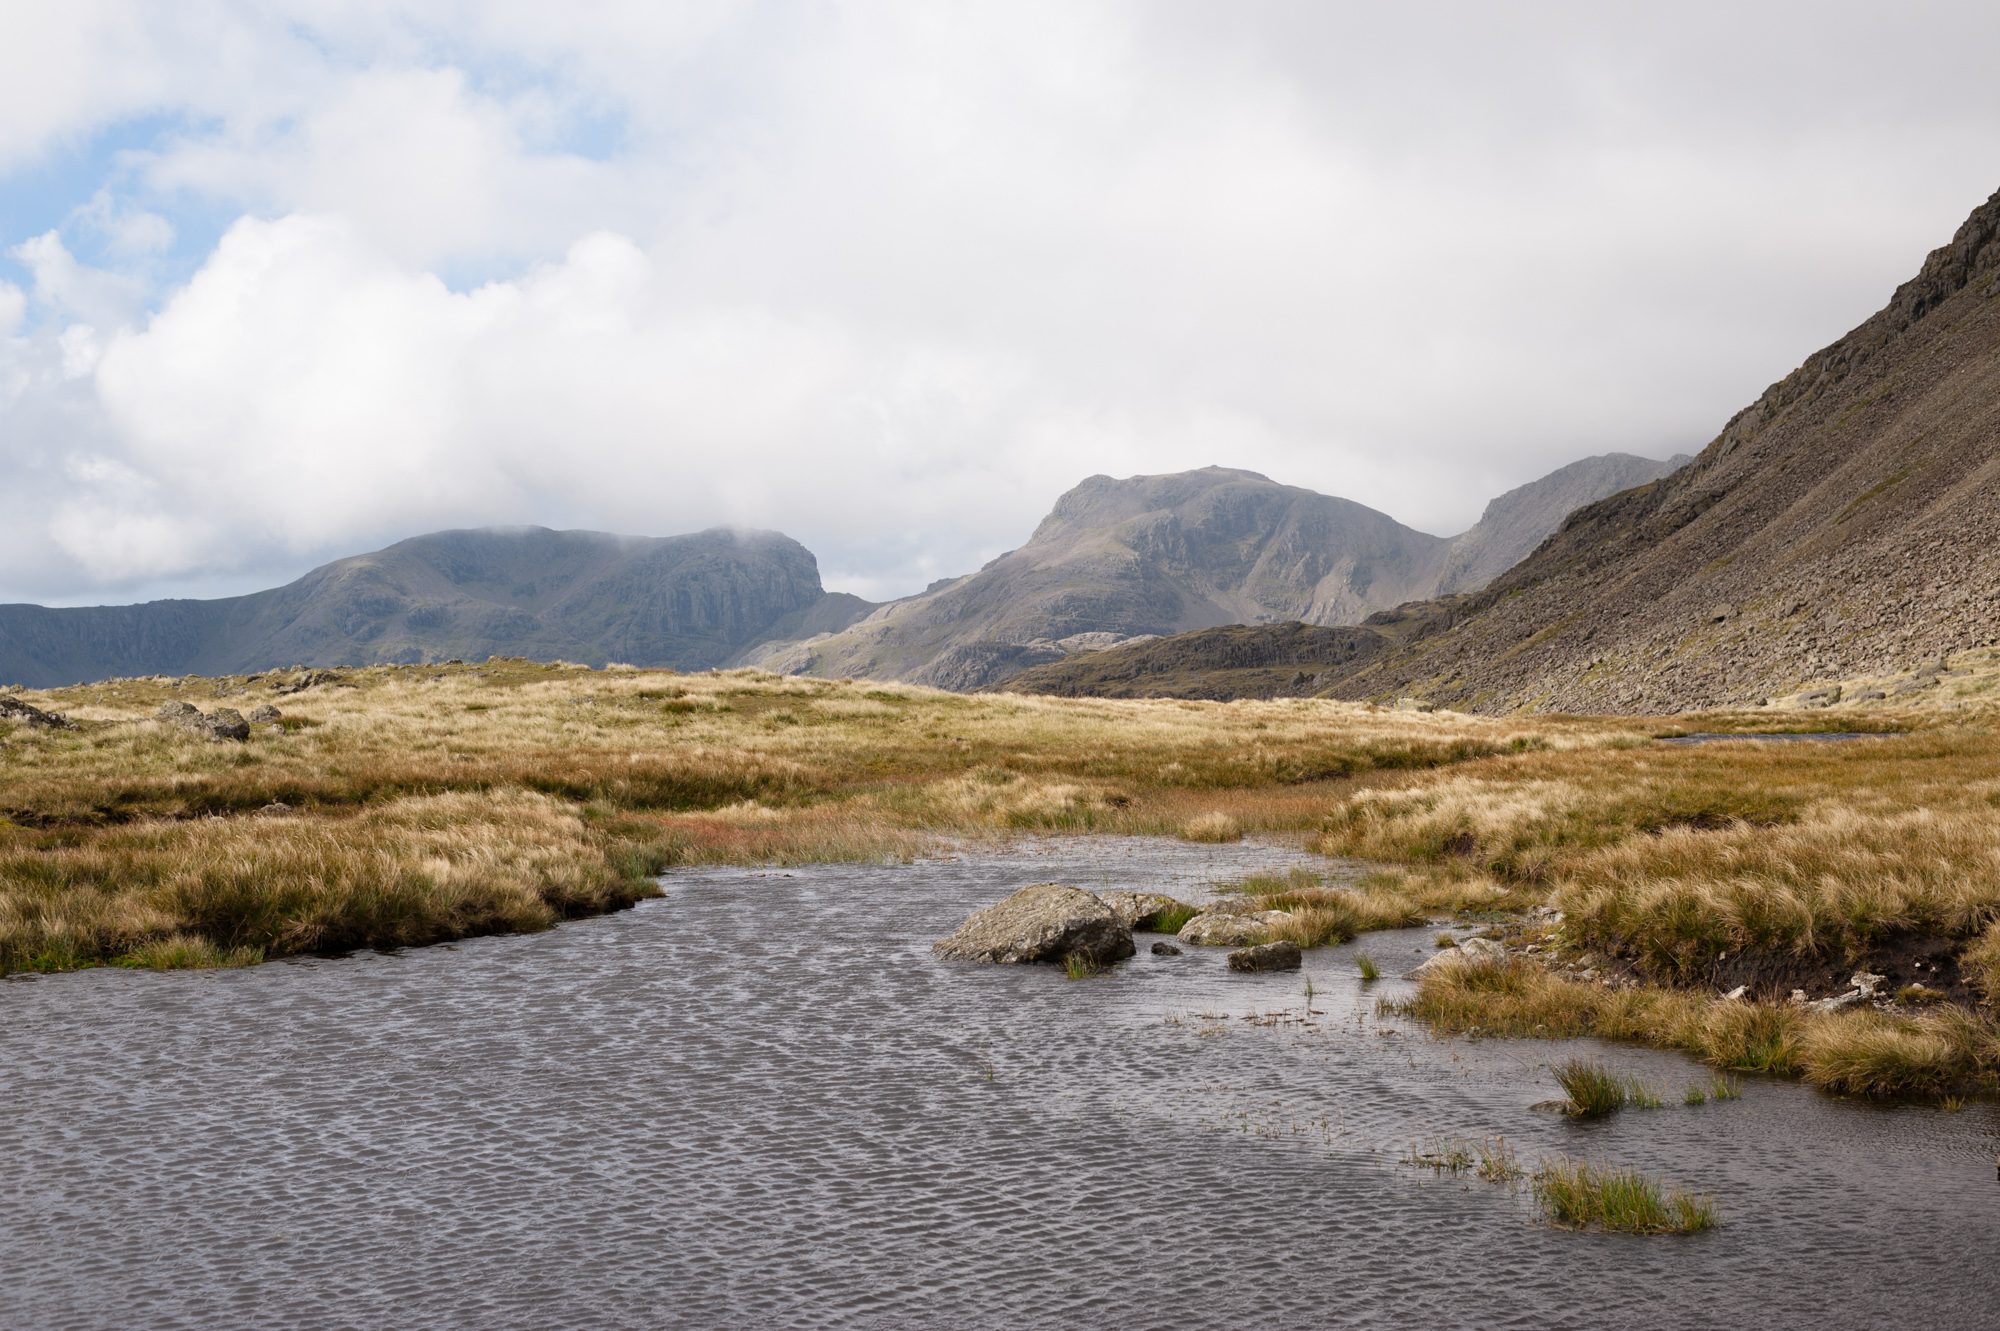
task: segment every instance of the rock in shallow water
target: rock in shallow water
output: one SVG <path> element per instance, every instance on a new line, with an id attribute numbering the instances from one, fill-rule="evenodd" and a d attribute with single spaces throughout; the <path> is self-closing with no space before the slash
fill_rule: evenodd
<path id="1" fill-rule="evenodd" d="M 1254 973 L 1299 970 L 1302 964 L 1302 952 L 1298 945 L 1289 941 L 1276 941 L 1231 952 L 1227 958 L 1227 965 L 1231 971 Z"/>
<path id="2" fill-rule="evenodd" d="M 1407 979 L 1415 979 L 1432 972 L 1461 966 L 1484 960 L 1499 960 L 1508 954 L 1503 946 L 1489 939 L 1475 937 L 1463 940 L 1458 946 L 1440 951 L 1403 977 Z"/>
<path id="3" fill-rule="evenodd" d="M 1256 899 L 1237 899 L 1216 903 L 1186 923 L 1178 933 L 1180 942 L 1197 945 L 1238 947 L 1253 946 L 1267 941 L 1276 927 L 1292 922 L 1294 916 L 1288 912 L 1257 909 Z"/>
<path id="4" fill-rule="evenodd" d="M 952 935 L 933 946 L 934 954 L 942 958 L 1012 964 L 1059 963 L 1072 956 L 1099 967 L 1132 956 L 1136 950 L 1129 929 L 1114 911 L 1094 894 L 1071 886 L 1049 883 L 1024 887 L 998 903 L 970 916 Z"/>
<path id="5" fill-rule="evenodd" d="M 1110 891 L 1100 894 L 1100 898 L 1130 930 L 1158 930 L 1163 914 L 1170 911 L 1185 912 L 1193 908 L 1175 898 L 1160 893 L 1123 891 Z"/>
<path id="6" fill-rule="evenodd" d="M 1151 946 L 1151 953 L 1160 956 L 1176 956 L 1183 955 L 1183 950 L 1174 944 L 1163 941 L 1156 941 Z"/>

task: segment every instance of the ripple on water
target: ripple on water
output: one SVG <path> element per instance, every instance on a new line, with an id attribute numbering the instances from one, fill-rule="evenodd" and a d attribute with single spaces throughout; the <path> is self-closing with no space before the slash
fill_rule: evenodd
<path id="1" fill-rule="evenodd" d="M 1740 1102 L 1571 1124 L 1528 1108 L 1553 1090 L 1545 1066 L 1574 1045 L 1439 1042 L 1381 1019 L 1354 972 L 1351 946 L 1312 955 L 1313 1013 L 1305 1014 L 1302 976 L 1231 976 L 1215 951 L 1135 959 L 1107 978 L 1076 984 L 1049 970 L 942 965 L 927 950 L 968 911 L 1037 879 L 1196 892 L 1205 881 L 1296 861 L 1277 848 L 1080 839 L 910 866 L 708 871 L 671 878 L 668 899 L 532 937 L 191 975 L 94 972 L 0 985 L 7 1108 L 0 1127 L 0 1327 L 1033 1327 L 1093 1323 L 1138 1328 L 1387 1324 L 1439 1327 L 1802 1326 L 1953 1317 L 1978 1325 L 1998 1293 L 1990 1107 L 1955 1116 L 1836 1103 L 1792 1085 L 1754 1083 Z M 1395 1163 L 1415 1137 L 1506 1133 L 1525 1161 L 1558 1150 L 1634 1164 L 1715 1195 L 1727 1228 L 1692 1240 L 1561 1235 L 1536 1223 L 1525 1195 L 1427 1176 Z M 1674 1088 L 1705 1074 L 1674 1056 L 1622 1049 L 1599 1052 Z M 1366 939 L 1389 974 L 1428 954 L 1427 930 Z"/>

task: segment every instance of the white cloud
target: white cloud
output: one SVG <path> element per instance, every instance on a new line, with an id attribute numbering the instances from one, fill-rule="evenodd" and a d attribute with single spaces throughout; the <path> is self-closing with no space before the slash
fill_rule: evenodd
<path id="1" fill-rule="evenodd" d="M 663 533 L 728 522 L 784 529 L 814 547 L 831 577 L 869 593 L 905 592 L 1020 541 L 1056 494 L 1083 476 L 1230 463 L 1371 503 L 1432 531 L 1467 525 L 1489 495 L 1589 451 L 1694 448 L 1766 383 L 1874 308 L 1987 190 L 2000 89 L 1982 68 L 2000 17 L 1978 6 L 1689 5 L 1657 18 L 1568 3 L 1521 8 L 1024 0 L 1014 5 L 400 3 L 87 3 L 31 13 L 0 47 L 0 170 L 50 156 L 136 114 L 167 125 L 95 183 L 64 231 L 14 240 L 28 289 L 0 284 L 0 450 L 14 484 L 0 499 L 0 595 L 72 597 L 234 574 L 254 584 L 313 560 L 445 524 L 532 521 Z M 217 213 L 239 219 L 168 288 L 173 248 Z"/>

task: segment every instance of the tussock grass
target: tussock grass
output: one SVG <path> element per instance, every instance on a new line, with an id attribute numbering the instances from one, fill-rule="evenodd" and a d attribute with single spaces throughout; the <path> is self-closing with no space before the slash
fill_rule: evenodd
<path id="1" fill-rule="evenodd" d="M 257 955 L 433 941 L 472 933 L 524 929 L 633 900 L 652 875 L 675 865 L 907 860 L 939 844 L 1024 833 L 1308 837 L 1355 778 L 1515 752 L 1516 722 L 1403 715 L 1354 704 L 1300 700 L 1231 704 L 957 696 L 919 688 L 776 677 L 748 670 L 696 674 L 494 661 L 472 666 L 370 667 L 279 697 L 270 678 L 127 680 L 31 695 L 82 723 L 76 731 L 37 731 L 0 721 L 0 969 L 58 969 L 116 961 L 152 966 L 236 964 Z M 241 744 L 204 743 L 151 718 L 164 701 L 251 707 L 271 697 L 286 715 Z M 1562 722 L 1537 744 L 1599 743 L 1613 725 Z"/>
<path id="2" fill-rule="evenodd" d="M 1356 965 L 1363 983 L 1372 983 L 1380 979 L 1380 972 L 1377 963 L 1365 953 L 1357 953 L 1355 957 Z"/>
<path id="3" fill-rule="evenodd" d="M 1799 1006 L 1722 1000 L 1682 991 L 1645 987 L 1614 989 L 1565 979 L 1524 958 L 1506 957 L 1425 974 L 1413 996 L 1391 1008 L 1423 1020 L 1440 1032 L 1551 1038 L 1593 1036 L 1679 1050 L 1724 1070 L 1798 1076 L 1834 1092 L 1867 1096 L 1936 1098 L 1969 1090 L 2000 1091 L 2000 1028 L 1988 1017 L 1949 1006 L 1896 1016 L 1870 1011 L 1822 1012 Z M 1737 1098 L 1734 1085 L 1722 1079 L 1713 1092 L 1718 1099 Z"/>
<path id="4" fill-rule="evenodd" d="M 1254 897 L 1261 909 L 1287 912 L 1293 919 L 1272 929 L 1272 941 L 1289 940 L 1307 948 L 1341 944 L 1364 932 L 1412 926 L 1422 922 L 1440 895 L 1436 891 L 1412 893 L 1405 890 L 1411 881 L 1392 875 L 1373 875 L 1356 888 L 1328 888 L 1326 875 L 1300 868 L 1281 874 L 1261 874 L 1218 885 L 1221 890 Z"/>
<path id="5" fill-rule="evenodd" d="M 1227 813 L 1214 812 L 1196 817 L 1183 824 L 1179 830 L 1180 839 L 1200 843 L 1227 843 L 1241 840 L 1243 835 L 1241 824 Z"/>
<path id="6" fill-rule="evenodd" d="M 1566 1097 L 1564 1112 L 1574 1118 L 1598 1118 L 1629 1108 L 1658 1108 L 1662 1104 L 1658 1091 L 1635 1077 L 1614 1073 L 1600 1063 L 1579 1059 L 1572 1059 L 1552 1070 Z"/>
<path id="7" fill-rule="evenodd" d="M 1717 1221 L 1711 1200 L 1663 1185 L 1640 1172 L 1571 1159 L 1544 1160 L 1533 1176 L 1534 1193 L 1547 1219 L 1561 1228 L 1650 1235 L 1693 1234 L 1713 1228 Z"/>
<path id="8" fill-rule="evenodd" d="M 657 891 L 648 880 L 621 872 L 578 814 L 547 796 L 517 791 L 507 796 L 441 795 L 397 800 L 341 818 L 287 816 L 128 824 L 74 840 L 12 837 L 0 845 L 0 969 L 55 970 L 108 962 L 153 968 L 242 964 L 260 957 L 441 941 L 474 933 L 539 930 L 565 917 L 611 909 Z"/>
<path id="9" fill-rule="evenodd" d="M 1488 759 L 1359 791 L 1334 810 L 1317 844 L 1325 852 L 1398 861 L 1438 875 L 1480 874 L 1515 891 L 1535 890 L 1563 911 L 1570 943 L 1627 956 L 1654 980 L 1685 985 L 1710 982 L 1725 956 L 1857 960 L 1884 937 L 1903 931 L 1966 940 L 1966 972 L 1982 985 L 2000 983 L 2000 874 L 2000 749 L 1984 725 L 1932 727 L 1859 745 L 1728 745 L 1649 749 L 1614 745 L 1533 752 L 1506 762 Z"/>
<path id="10" fill-rule="evenodd" d="M 1397 866 L 1354 887 L 1298 880 L 1261 895 L 1295 915 L 1297 940 L 1311 946 L 1438 913 L 1460 915 L 1554 904 L 1566 914 L 1560 946 L 1617 954 L 1663 985 L 1701 987 L 1757 958 L 1844 962 L 1898 931 L 1953 939 L 1969 982 L 2000 999 L 2000 763 L 1991 708 L 1902 717 L 1912 731 L 1860 744 L 1658 746 L 1641 719 L 1489 718 L 1300 699 L 1226 703 L 952 695 L 906 686 L 777 677 L 753 671 L 607 671 L 499 660 L 474 666 L 369 667 L 276 699 L 286 716 L 241 744 L 208 744 L 150 718 L 166 700 L 249 708 L 271 695 L 271 679 L 133 679 L 27 696 L 82 723 L 74 732 L 0 726 L 0 968 L 81 966 L 128 956 L 186 960 L 525 927 L 622 901 L 649 875 L 674 865 L 907 859 L 937 845 L 1027 832 L 1276 837 Z M 1502 989 L 1427 1000 L 1486 1030 L 1513 1020 L 1715 1048 L 1720 1065 L 1802 1073 L 1802 1017 L 1713 1013 L 1693 994 L 1586 999 Z M 520 841 L 553 835 L 563 867 L 508 869 L 484 892 L 384 844 L 384 819 L 422 807 L 447 808 L 464 838 L 446 863 L 532 861 Z M 258 884 L 184 889 L 194 862 L 258 862 Z M 277 801 L 297 820 L 264 852 L 238 844 L 228 826 L 281 824 L 249 816 Z M 1863 1066 L 1834 1071 L 1833 1036 L 1821 1036 L 1811 1056 L 1837 1086 L 1883 1082 Z M 569 828 L 557 837 L 539 814 L 517 832 L 480 809 L 540 808 Z M 1784 716 L 1692 717 L 1697 729 L 1784 728 Z M 1898 1036 L 1915 1069 L 1926 1044 Z"/>
<path id="11" fill-rule="evenodd" d="M 1403 1162 L 1441 1174 L 1456 1175 L 1474 1170 L 1477 1164 L 1472 1144 L 1464 1139 L 1434 1135 L 1428 1142 L 1413 1142 Z"/>

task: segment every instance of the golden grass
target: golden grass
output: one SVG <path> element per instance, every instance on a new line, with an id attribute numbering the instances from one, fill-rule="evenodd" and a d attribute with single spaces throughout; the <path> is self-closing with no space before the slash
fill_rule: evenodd
<path id="1" fill-rule="evenodd" d="M 1984 1016 L 1948 1006 L 1910 1015 L 1877 1013 L 1871 1010 L 1828 1012 L 1797 1005 L 1734 1001 L 1686 991 L 1649 987 L 1612 988 L 1566 979 L 1523 957 L 1506 957 L 1426 973 L 1413 996 L 1394 1007 L 1447 1033 L 1553 1038 L 1592 1036 L 1676 1049 L 1727 1070 L 1802 1076 L 1816 1085 L 1844 1094 L 1935 1098 L 1963 1091 L 2000 1089 L 2000 1027 Z"/>
<path id="2" fill-rule="evenodd" d="M 1989 986 L 2000 981 L 2000 941 L 1979 941 L 2000 917 L 2000 752 L 1987 724 L 1930 725 L 1913 734 L 1837 744 L 1721 745 L 1676 748 L 1606 745 L 1482 760 L 1361 790 L 1335 810 L 1317 844 L 1324 852 L 1398 861 L 1432 875 L 1483 874 L 1520 892 L 1544 897 L 1564 912 L 1568 943 L 1628 957 L 1652 978 L 1681 985 L 1708 982 L 1729 955 L 1856 961 L 1901 932 L 1972 942 L 1964 958 L 1968 974 Z"/>
<path id="3" fill-rule="evenodd" d="M 1110 832 L 1234 839 L 1245 835 L 1306 837 L 1357 778 L 1546 747 L 1600 742 L 1616 728 L 1583 721 L 1543 727 L 1533 737 L 1506 720 L 1406 715 L 1338 702 L 1196 703 L 959 696 L 905 686 L 783 678 L 746 670 L 698 674 L 493 661 L 476 666 L 369 667 L 297 694 L 273 694 L 274 678 L 126 680 L 30 695 L 83 723 L 73 732 L 0 725 L 0 969 L 55 969 L 113 961 L 152 966 L 227 964 L 263 955 L 430 941 L 476 932 L 538 928 L 564 915 L 621 904 L 648 890 L 650 875 L 677 864 L 909 859 L 947 839 Z M 167 700 L 248 710 L 269 699 L 286 714 L 239 744 L 212 744 L 151 718 Z"/>
<path id="4" fill-rule="evenodd" d="M 237 964 L 264 955 L 396 944 L 526 928 L 632 901 L 671 865 L 910 859 L 940 845 L 1027 833 L 1280 838 L 1389 866 L 1348 888 L 1311 874 L 1243 886 L 1296 917 L 1286 936 L 1309 947 L 1442 914 L 1501 913 L 1553 903 L 1566 917 L 1550 948 L 1622 957 L 1658 984 L 1615 989 L 1563 980 L 1537 966 L 1467 967 L 1424 982 L 1410 1008 L 1443 1031 L 1603 1036 L 1683 1049 L 1720 1067 L 1801 1075 L 1841 1092 L 1949 1094 L 1994 1083 L 1992 1026 L 1945 1001 L 1886 1016 L 1716 1001 L 1723 971 L 1803 959 L 1833 967 L 1905 932 L 1951 939 L 1974 990 L 2000 996 L 2000 752 L 1988 711 L 1881 714 L 1913 732 L 1840 744 L 1662 746 L 1641 719 L 1483 718 L 1311 700 L 1222 703 L 952 695 L 908 686 L 782 678 L 756 672 L 601 671 L 500 660 L 476 666 L 372 667 L 294 695 L 272 696 L 269 679 L 127 680 L 29 696 L 82 722 L 73 732 L 0 724 L 0 969 Z M 150 718 L 165 700 L 250 708 L 269 698 L 286 713 L 242 744 L 210 744 Z M 1788 721 L 1765 713 L 1688 718 L 1681 729 L 1736 729 Z"/>
<path id="5" fill-rule="evenodd" d="M 563 918 L 628 904 L 653 890 L 647 878 L 622 871 L 577 813 L 548 796 L 514 791 L 498 795 L 456 794 L 400 798 L 341 819 L 298 815 L 136 822 L 73 837 L 16 833 L 0 845 L 0 969 L 62 969 L 107 961 L 157 968 L 230 964 L 285 954 L 440 941 L 475 933 L 540 929 Z"/>

